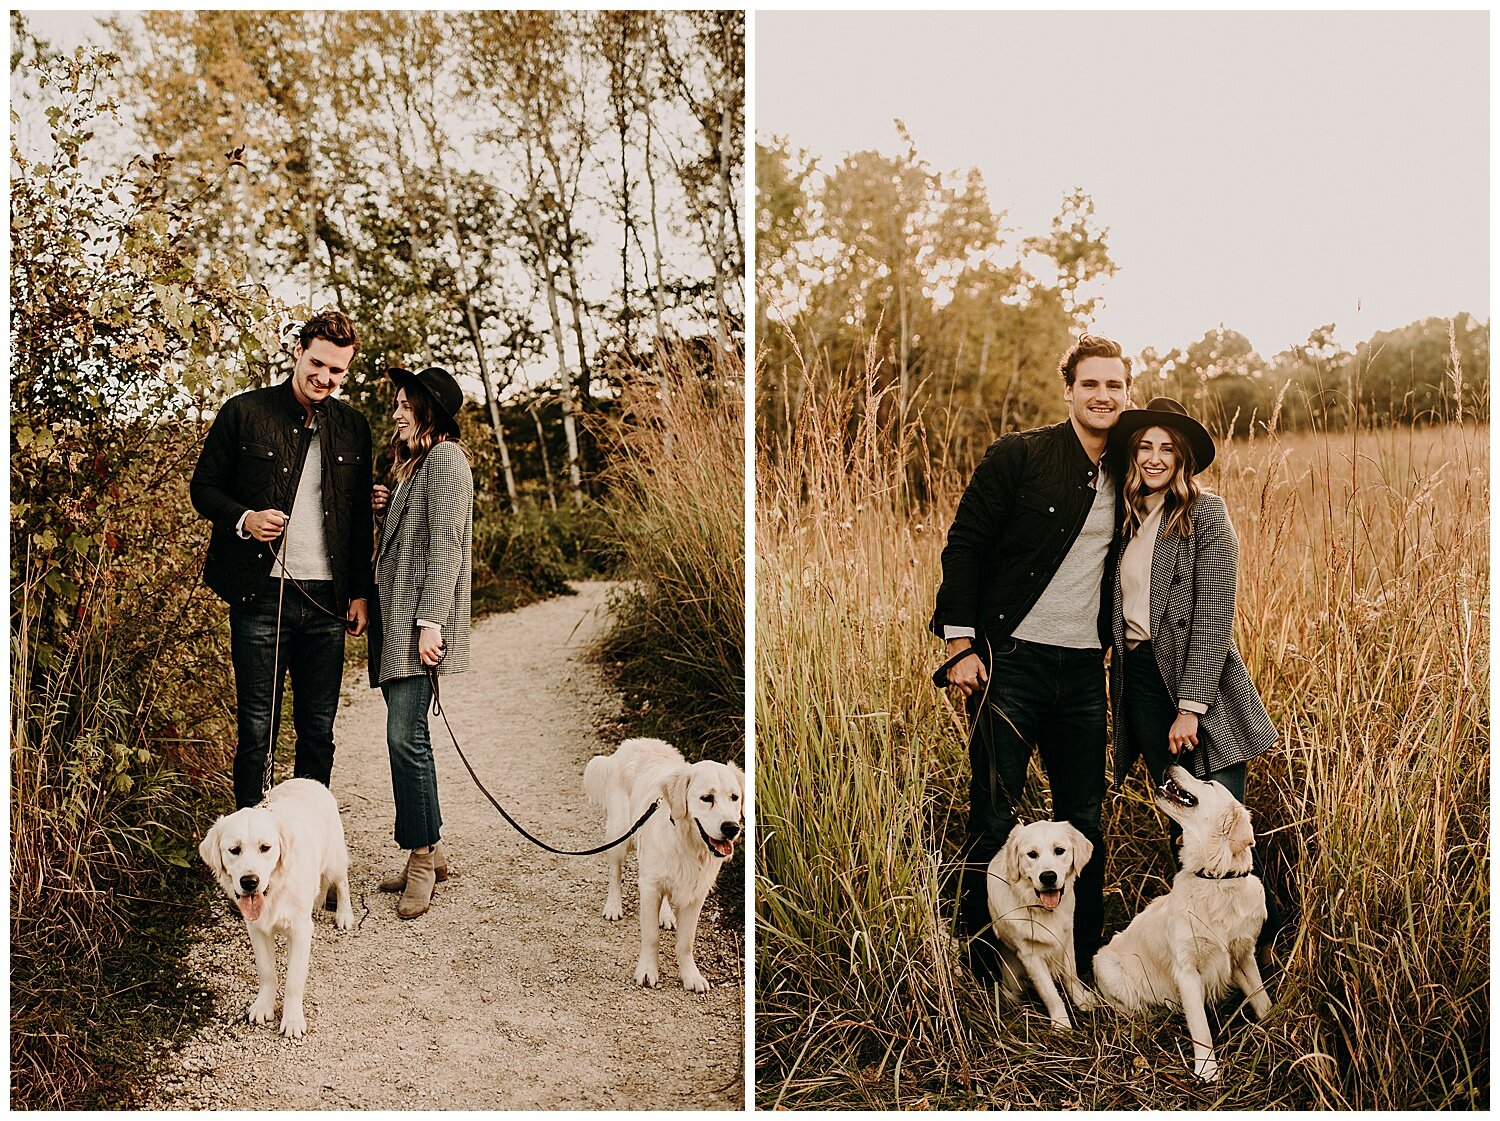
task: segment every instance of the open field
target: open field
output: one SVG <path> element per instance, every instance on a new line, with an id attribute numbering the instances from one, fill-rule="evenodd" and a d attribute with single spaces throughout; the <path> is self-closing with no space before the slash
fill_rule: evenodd
<path id="1" fill-rule="evenodd" d="M 1489 1104 L 1488 428 L 1470 426 L 1267 437 L 1225 446 L 1206 483 L 1225 497 L 1242 544 L 1236 638 L 1283 738 L 1277 753 L 1252 765 L 1249 797 L 1287 923 L 1269 979 L 1276 1008 L 1259 1026 L 1228 1002 L 1215 1017 L 1225 1075 L 1213 1089 L 1194 1085 L 1180 1016 L 1132 1022 L 1098 1011 L 1068 1037 L 1049 1032 L 1039 1004 L 992 1009 L 959 965 L 941 875 L 963 835 L 967 771 L 962 714 L 927 681 L 941 654 L 925 627 L 940 574 L 938 556 L 964 479 L 941 479 L 923 506 L 903 497 L 909 439 L 872 429 L 846 400 L 805 407 L 797 446 L 759 463 L 757 709 L 757 1098 L 762 1107 L 1202 1108 L 1482 1108 Z M 1172 870 L 1162 828 L 1139 773 L 1108 801 L 1107 935 L 1163 890 Z M 1034 809 L 1047 807 L 1039 774 Z"/>

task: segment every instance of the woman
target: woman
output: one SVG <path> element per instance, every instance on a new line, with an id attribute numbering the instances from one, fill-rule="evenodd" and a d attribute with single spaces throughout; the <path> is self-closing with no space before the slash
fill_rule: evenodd
<path id="1" fill-rule="evenodd" d="M 1177 401 L 1162 397 L 1122 414 L 1110 436 L 1110 458 L 1123 466 L 1121 542 L 1113 586 L 1111 683 L 1116 778 L 1123 781 L 1138 754 L 1143 757 L 1154 783 L 1160 784 L 1170 764 L 1182 765 L 1200 779 L 1217 781 L 1244 803 L 1246 762 L 1275 746 L 1277 734 L 1232 639 L 1239 546 L 1221 497 L 1201 491 L 1194 476 L 1212 462 L 1216 451 L 1210 434 Z M 1268 919 L 1261 938 L 1267 942 L 1280 922 L 1268 889 Z"/>
<path id="2" fill-rule="evenodd" d="M 388 708 L 387 734 L 396 812 L 395 840 L 409 855 L 404 871 L 384 879 L 381 890 L 404 892 L 397 908 L 401 919 L 415 918 L 429 909 L 435 881 L 446 878 L 446 858 L 439 845 L 441 820 L 427 715 L 433 694 L 428 669 L 447 675 L 468 669 L 473 485 L 468 453 L 459 442 L 458 414 L 464 396 L 450 373 L 434 366 L 415 374 L 399 368 L 387 371 L 397 388 L 390 488 L 373 487 L 372 507 L 383 516 L 375 562 L 378 632 L 371 635 L 370 683 L 381 688 Z"/>

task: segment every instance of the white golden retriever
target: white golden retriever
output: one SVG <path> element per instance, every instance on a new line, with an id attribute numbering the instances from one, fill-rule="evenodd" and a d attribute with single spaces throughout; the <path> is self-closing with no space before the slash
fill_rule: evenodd
<path id="1" fill-rule="evenodd" d="M 306 1031 L 303 1000 L 310 958 L 314 910 L 321 910 L 330 887 L 336 892 L 335 926 L 340 930 L 352 929 L 354 922 L 349 890 L 347 849 L 336 800 L 328 789 L 313 779 L 297 778 L 278 784 L 260 806 L 242 809 L 218 819 L 200 844 L 199 854 L 243 916 L 255 956 L 259 988 L 247 1018 L 256 1025 L 272 1023 L 276 1004 L 276 933 L 285 932 L 288 939 L 288 960 L 280 1033 L 300 1039 Z"/>
<path id="2" fill-rule="evenodd" d="M 1125 1012 L 1139 1012 L 1161 1003 L 1182 1008 L 1194 1048 L 1194 1074 L 1208 1082 L 1217 1079 L 1219 1071 L 1204 1003 L 1221 999 L 1234 983 L 1244 993 L 1258 1019 L 1266 1016 L 1271 1006 L 1257 967 L 1254 944 L 1267 915 L 1262 881 L 1251 873 L 1254 838 L 1249 813 L 1220 783 L 1195 780 L 1184 768 L 1173 766 L 1157 792 L 1156 804 L 1182 827 L 1181 864 L 1170 893 L 1154 900 L 1094 958 L 1094 982 L 1102 997 Z"/>
<path id="3" fill-rule="evenodd" d="M 602 915 L 612 922 L 624 917 L 621 880 L 627 852 L 633 844 L 638 852 L 641 942 L 634 980 L 642 986 L 657 987 L 659 929 L 676 929 L 676 961 L 684 989 L 703 993 L 711 987 L 694 962 L 694 941 L 701 909 L 723 863 L 733 855 L 735 844 L 744 831 L 744 775 L 735 765 L 706 761 L 689 764 L 673 746 L 656 739 L 627 739 L 611 756 L 594 756 L 584 769 L 583 784 L 589 799 L 606 810 L 605 836 L 612 838 L 624 833 L 656 799 L 664 802 L 634 837 L 608 851 L 609 884 Z"/>
<path id="4" fill-rule="evenodd" d="M 987 869 L 988 904 L 994 932 L 999 940 L 1003 965 L 1002 993 L 1012 1001 L 1022 994 L 1022 978 L 1028 976 L 1041 997 L 1055 1028 L 1071 1029 L 1069 1015 L 1053 978 L 1061 978 L 1074 1004 L 1083 1010 L 1093 1006 L 1093 997 L 1078 979 L 1074 941 L 1074 896 L 1069 889 L 1093 854 L 1092 842 L 1068 822 L 1041 821 L 1016 825 Z"/>

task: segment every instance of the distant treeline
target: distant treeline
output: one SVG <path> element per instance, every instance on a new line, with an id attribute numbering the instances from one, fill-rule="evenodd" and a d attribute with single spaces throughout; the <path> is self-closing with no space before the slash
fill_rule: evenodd
<path id="1" fill-rule="evenodd" d="M 919 426 L 931 453 L 968 459 L 1000 432 L 1058 419 L 1062 409 L 1056 363 L 1071 337 L 1090 327 L 1102 284 L 1117 271 L 1089 197 L 1079 188 L 1065 198 L 1046 235 L 1010 241 L 977 170 L 945 175 L 930 169 L 900 124 L 899 152 L 857 151 L 830 169 L 778 137 L 757 144 L 757 381 L 759 437 L 772 448 L 790 446 L 802 401 L 809 391 L 867 394 L 891 420 Z M 1311 330 L 1307 342 L 1265 359 L 1255 353 L 1245 336 L 1221 324 L 1184 349 L 1136 354 L 1136 399 L 1166 393 L 1188 403 L 1219 432 L 1242 434 L 1273 421 L 1282 429 L 1488 418 L 1488 324 L 1461 313 L 1380 333 L 1348 351 L 1333 342 L 1334 324 Z"/>

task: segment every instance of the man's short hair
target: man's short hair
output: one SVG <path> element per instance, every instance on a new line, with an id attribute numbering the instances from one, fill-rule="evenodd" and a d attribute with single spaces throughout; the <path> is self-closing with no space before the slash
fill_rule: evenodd
<path id="1" fill-rule="evenodd" d="M 357 355 L 360 345 L 357 330 L 352 320 L 344 313 L 334 310 L 326 310 L 315 315 L 304 324 L 298 333 L 298 342 L 304 349 L 315 339 L 324 339 L 340 347 L 352 346 Z"/>
<path id="2" fill-rule="evenodd" d="M 1075 380 L 1077 364 L 1083 359 L 1092 357 L 1117 358 L 1123 361 L 1127 385 L 1131 379 L 1132 359 L 1125 355 L 1119 343 L 1103 336 L 1084 334 L 1079 337 L 1077 341 L 1067 352 L 1059 363 L 1059 371 L 1067 387 L 1072 387 Z"/>

